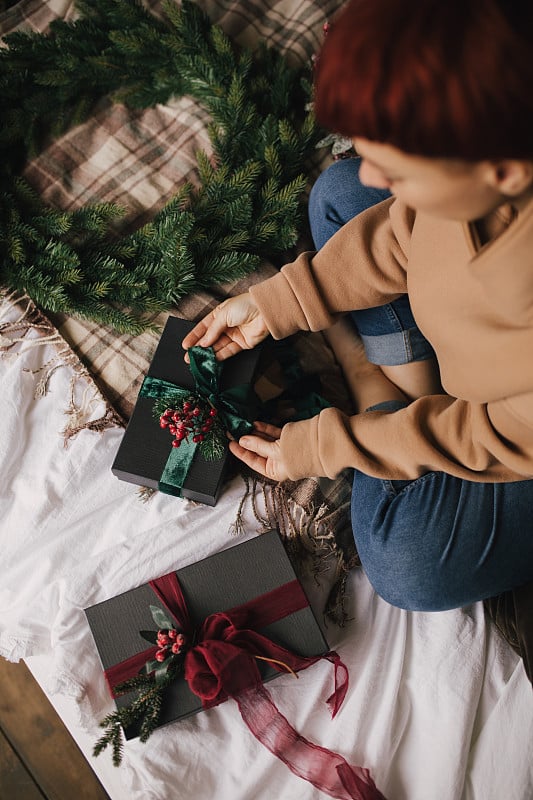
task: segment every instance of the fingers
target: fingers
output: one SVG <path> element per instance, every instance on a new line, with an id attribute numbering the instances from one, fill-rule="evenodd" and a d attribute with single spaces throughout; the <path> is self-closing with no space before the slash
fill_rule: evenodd
<path id="1" fill-rule="evenodd" d="M 217 360 L 221 361 L 231 357 L 242 350 L 246 345 L 238 326 L 239 322 L 236 327 L 230 323 L 230 317 L 236 315 L 231 310 L 236 304 L 239 308 L 239 298 L 234 298 L 225 301 L 211 311 L 208 315 L 198 322 L 182 341 L 182 347 L 186 350 L 194 346 L 207 347 L 213 347 Z M 245 317 L 241 320 L 242 313 L 238 311 L 238 320 L 243 321 Z M 188 355 L 185 355 L 185 361 L 189 362 Z"/>
<path id="2" fill-rule="evenodd" d="M 214 344 L 227 327 L 226 322 L 225 315 L 219 313 L 220 307 L 217 307 L 201 320 L 195 326 L 186 336 L 182 341 L 182 345 L 184 349 L 196 346 L 208 347 Z"/>
<path id="3" fill-rule="evenodd" d="M 281 428 L 275 426 L 270 424 L 259 421 L 254 421 L 254 428 L 257 433 L 257 437 L 261 437 L 267 441 L 277 441 L 281 435 Z M 230 434 L 232 433 L 226 432 L 227 437 L 232 440 L 235 438 Z M 241 443 L 245 437 L 241 437 Z M 252 436 L 256 436 L 253 433 Z"/>
<path id="4" fill-rule="evenodd" d="M 269 478 L 279 481 L 287 479 L 288 475 L 282 459 L 279 443 L 279 437 L 272 438 L 266 432 L 259 435 L 245 435 L 237 442 L 231 440 L 229 447 L 232 453 L 252 469 Z M 264 423 L 254 423 L 258 426 L 271 429 L 273 431 L 280 431 L 275 426 L 271 426 Z"/>
<path id="5" fill-rule="evenodd" d="M 208 320 L 211 315 L 210 314 L 195 325 L 195 327 L 186 335 L 182 341 L 182 348 L 187 349 L 196 345 L 197 345 L 199 340 L 204 336 L 208 326 Z"/>
<path id="6" fill-rule="evenodd" d="M 229 444 L 229 448 L 233 454 L 249 467 L 253 470 L 266 477 L 277 481 L 282 480 L 286 477 L 275 462 L 253 451 L 241 446 L 239 442 L 231 441 Z"/>
<path id="7" fill-rule="evenodd" d="M 250 452 L 258 455 L 263 458 L 273 458 L 275 459 L 280 457 L 279 450 L 279 445 L 277 440 L 272 440 L 261 436 L 251 435 L 245 435 L 239 439 L 239 445 Z"/>
<path id="8" fill-rule="evenodd" d="M 262 435 L 268 437 L 272 440 L 278 440 L 281 435 L 281 428 L 278 427 L 271 424 L 259 421 L 254 421 L 254 427 L 257 432 Z"/>
<path id="9" fill-rule="evenodd" d="M 230 441 L 229 446 L 230 451 L 240 460 L 252 469 L 268 478 L 266 459 L 258 455 L 241 446 L 238 441 Z"/>
<path id="10" fill-rule="evenodd" d="M 224 335 L 212 346 L 215 353 L 217 360 L 222 361 L 227 359 L 242 351 L 243 349 L 239 343 L 228 336 Z M 207 346 L 202 344 L 201 346 Z"/>
<path id="11" fill-rule="evenodd" d="M 193 328 L 185 337 L 182 341 L 182 347 L 186 350 L 195 346 L 207 347 L 212 346 L 218 360 L 224 360 L 236 354 L 241 348 L 225 333 L 226 325 L 223 315 L 216 314 L 217 309 L 214 309 Z M 188 364 L 190 360 L 188 353 L 185 353 L 184 358 Z"/>

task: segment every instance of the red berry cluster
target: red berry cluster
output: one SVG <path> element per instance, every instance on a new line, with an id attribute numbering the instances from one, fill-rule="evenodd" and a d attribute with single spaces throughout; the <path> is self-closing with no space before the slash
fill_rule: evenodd
<path id="1" fill-rule="evenodd" d="M 157 634 L 157 645 L 159 648 L 155 654 L 155 658 L 158 662 L 162 662 L 171 655 L 178 655 L 182 652 L 186 642 L 186 639 L 183 633 L 179 632 L 173 628 L 165 630 L 159 630 Z"/>
<path id="2" fill-rule="evenodd" d="M 181 407 L 177 409 L 167 408 L 160 417 L 160 427 L 168 428 L 173 438 L 172 447 L 179 447 L 183 440 L 189 441 L 189 434 L 194 443 L 201 443 L 212 428 L 218 413 L 214 407 L 209 406 L 203 407 L 191 400 L 186 400 Z"/>

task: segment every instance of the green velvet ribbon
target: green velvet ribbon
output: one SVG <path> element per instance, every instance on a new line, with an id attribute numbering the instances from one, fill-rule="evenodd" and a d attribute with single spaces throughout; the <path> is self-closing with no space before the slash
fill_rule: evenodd
<path id="1" fill-rule="evenodd" d="M 190 361 L 190 369 L 195 382 L 195 390 L 185 389 L 173 383 L 150 376 L 145 377 L 139 395 L 157 400 L 168 397 L 185 399 L 195 394 L 218 410 L 217 418 L 228 432 L 236 439 L 254 429 L 249 417 L 257 418 L 257 401 L 249 384 L 239 384 L 222 391 L 220 389 L 220 382 L 223 366 L 216 358 L 212 348 L 193 347 L 188 350 Z M 199 444 L 183 439 L 179 448 L 172 447 L 158 485 L 159 490 L 165 493 L 180 496 L 197 449 Z"/>
<path id="2" fill-rule="evenodd" d="M 289 340 L 272 341 L 270 346 L 273 354 L 273 359 L 279 363 L 285 382 L 285 388 L 281 393 L 270 400 L 261 405 L 261 415 L 257 418 L 265 421 L 269 421 L 278 416 L 279 408 L 291 408 L 290 421 L 297 421 L 311 418 L 317 415 L 323 410 L 331 406 L 330 402 L 323 397 L 320 391 L 320 380 L 317 374 L 305 374 L 300 362 Z"/>

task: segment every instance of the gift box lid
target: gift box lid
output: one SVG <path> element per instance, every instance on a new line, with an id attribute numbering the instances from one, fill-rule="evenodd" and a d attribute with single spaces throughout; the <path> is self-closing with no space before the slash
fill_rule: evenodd
<path id="1" fill-rule="evenodd" d="M 232 547 L 181 569 L 176 572 L 193 622 L 197 626 L 210 614 L 236 607 L 296 579 L 296 575 L 278 532 L 274 530 Z M 138 633 L 142 630 L 157 630 L 149 606 L 164 607 L 149 585 L 146 584 L 86 609 L 85 613 L 94 638 L 104 670 L 146 649 L 149 643 Z M 260 632 L 277 643 L 302 656 L 318 656 L 328 652 L 328 646 L 310 605 L 266 626 Z M 166 691 L 159 725 L 185 718 L 202 710 L 201 700 L 192 692 L 182 674 Z M 265 662 L 258 662 L 262 680 L 268 680 L 280 673 Z M 116 698 L 117 707 L 129 705 L 135 695 L 131 694 Z M 138 727 L 132 726 L 125 731 L 126 738 L 131 739 L 138 735 Z"/>
<path id="2" fill-rule="evenodd" d="M 111 468 L 114 475 L 124 481 L 154 489 L 160 489 L 159 483 L 172 447 L 172 440 L 168 431 L 160 427 L 153 413 L 154 400 L 148 397 L 139 396 Z M 170 315 L 158 344 L 148 371 L 148 376 L 162 379 L 186 389 L 194 390 L 194 379 L 188 366 L 183 359 L 184 353 L 181 343 L 185 335 L 194 327 L 194 323 Z M 224 458 L 208 462 L 197 450 L 181 492 L 181 496 L 209 505 L 215 505 L 221 490 L 231 453 L 227 449 Z M 259 349 L 242 352 L 224 362 L 221 378 L 221 391 L 238 384 L 252 382 L 259 356 Z"/>

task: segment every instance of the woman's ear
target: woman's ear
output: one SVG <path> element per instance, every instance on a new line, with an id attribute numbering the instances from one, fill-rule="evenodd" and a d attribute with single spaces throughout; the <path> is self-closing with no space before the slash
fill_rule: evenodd
<path id="1" fill-rule="evenodd" d="M 487 177 L 490 184 L 502 194 L 510 198 L 517 197 L 523 194 L 533 187 L 533 161 L 507 159 L 489 163 Z"/>

